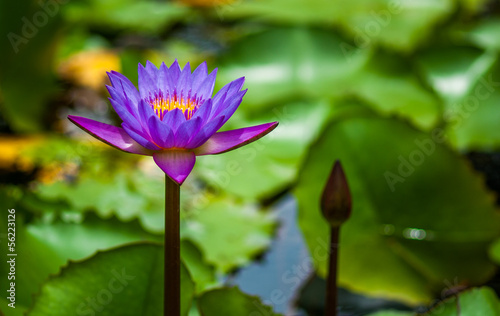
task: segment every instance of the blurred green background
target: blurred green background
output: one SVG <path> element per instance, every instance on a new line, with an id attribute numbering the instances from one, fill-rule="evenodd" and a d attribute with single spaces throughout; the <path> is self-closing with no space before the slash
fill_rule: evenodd
<path id="1" fill-rule="evenodd" d="M 120 121 L 107 102 L 106 71 L 118 70 L 137 83 L 137 63 L 171 64 L 175 59 L 194 66 L 206 60 L 210 69 L 219 68 L 216 89 L 244 75 L 249 93 L 224 130 L 277 120 L 281 125 L 262 140 L 228 154 L 200 157 L 182 189 L 183 314 L 188 315 L 322 315 L 327 259 L 328 227 L 319 213 L 319 197 L 334 161 L 340 158 L 351 186 L 354 207 L 351 219 L 342 227 L 339 270 L 341 315 L 411 315 L 415 312 L 446 315 L 499 315 L 500 218 L 498 208 L 500 185 L 500 2 L 489 0 L 183 0 L 177 2 L 146 0 L 46 0 L 0 2 L 0 220 L 1 280 L 0 315 L 32 315 L 161 315 L 162 306 L 163 175 L 150 158 L 126 154 L 99 143 L 65 119 L 69 113 L 119 125 Z M 8 209 L 16 209 L 16 309 L 8 307 L 7 222 Z"/>

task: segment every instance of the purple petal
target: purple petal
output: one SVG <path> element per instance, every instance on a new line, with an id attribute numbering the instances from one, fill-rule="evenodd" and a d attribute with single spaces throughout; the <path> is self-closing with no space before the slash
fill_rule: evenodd
<path id="1" fill-rule="evenodd" d="M 127 111 L 132 115 L 137 118 L 139 117 L 137 109 L 138 105 L 133 103 L 133 101 L 128 98 L 127 98 L 121 94 L 118 90 L 111 86 L 106 85 L 106 87 L 112 99 L 126 108 Z"/>
<path id="2" fill-rule="evenodd" d="M 157 82 L 158 78 L 158 69 L 153 63 L 148 60 L 145 67 L 146 71 L 148 72 L 150 76 L 153 80 L 155 82 Z"/>
<path id="3" fill-rule="evenodd" d="M 217 68 L 211 72 L 201 84 L 199 88 L 196 89 L 196 96 L 202 100 L 213 97 L 212 96 L 216 78 L 217 72 Z"/>
<path id="4" fill-rule="evenodd" d="M 161 150 L 161 148 L 155 144 L 150 140 L 141 135 L 136 131 L 125 123 L 122 123 L 122 126 L 126 133 L 133 139 L 138 143 L 144 147 L 151 150 Z"/>
<path id="5" fill-rule="evenodd" d="M 158 117 L 155 116 L 150 118 L 148 123 L 152 139 L 158 146 L 165 149 L 174 147 L 174 141 L 175 139 L 174 134 L 168 125 L 161 121 Z"/>
<path id="6" fill-rule="evenodd" d="M 152 154 L 154 159 L 154 160 L 159 167 L 173 180 L 179 184 L 182 184 L 192 170 L 194 166 L 196 158 L 194 152 L 184 151 L 170 151 L 168 150 Z"/>
<path id="7" fill-rule="evenodd" d="M 164 64 L 166 63 L 162 63 L 159 70 L 158 75 L 158 87 L 160 91 L 162 91 L 165 96 L 168 92 L 173 91 L 174 87 L 175 86 L 170 86 L 168 79 L 168 72 L 169 74 L 168 67 Z"/>
<path id="8" fill-rule="evenodd" d="M 150 131 L 148 123 L 150 119 L 156 115 L 151 106 L 151 105 L 143 100 L 139 103 L 139 111 L 140 121 L 142 128 L 146 133 L 148 135 L 150 135 Z M 147 135 L 142 135 L 145 136 Z"/>
<path id="9" fill-rule="evenodd" d="M 205 62 L 204 62 L 198 66 L 194 71 L 192 75 L 192 79 L 193 83 L 192 82 L 192 87 L 194 91 L 198 91 L 200 86 L 205 79 L 208 75 L 207 63 Z"/>
<path id="10" fill-rule="evenodd" d="M 122 128 L 95 121 L 87 118 L 69 115 L 68 119 L 82 129 L 94 137 L 116 148 L 126 152 L 151 156 L 153 152 L 143 147 L 128 135 Z"/>
<path id="11" fill-rule="evenodd" d="M 191 70 L 189 62 L 188 62 L 182 71 L 177 86 L 177 91 L 181 93 L 181 95 L 187 96 L 187 95 L 190 91 L 192 88 Z"/>
<path id="12" fill-rule="evenodd" d="M 123 122 L 127 123 L 130 126 L 138 130 L 142 130 L 142 127 L 140 123 L 137 118 L 130 113 L 126 107 L 126 106 L 116 100 L 109 98 L 109 100 L 111 104 L 115 111 Z M 122 101 L 125 102 L 127 101 Z"/>
<path id="13" fill-rule="evenodd" d="M 221 116 L 211 121 L 202 127 L 196 136 L 193 137 L 189 142 L 186 147 L 192 149 L 200 146 L 204 143 L 222 126 L 222 122 L 225 118 Z"/>
<path id="14" fill-rule="evenodd" d="M 191 120 L 195 119 L 199 117 L 202 118 L 202 124 L 205 124 L 207 121 L 209 117 L 209 115 L 212 109 L 212 99 L 207 99 L 196 111 L 192 117 Z"/>
<path id="15" fill-rule="evenodd" d="M 168 70 L 168 74 L 167 78 L 169 85 L 169 86 L 172 90 L 176 88 L 179 77 L 181 73 L 181 70 L 179 65 L 177 59 L 173 63 Z"/>
<path id="16" fill-rule="evenodd" d="M 154 94 L 156 87 L 156 82 L 153 77 L 151 77 L 150 73 L 140 64 L 139 63 L 138 70 L 138 78 L 139 92 L 142 99 L 149 97 L 149 96 Z"/>
<path id="17" fill-rule="evenodd" d="M 114 88 L 121 93 L 122 93 L 124 98 L 131 100 L 136 106 L 140 100 L 140 96 L 136 88 L 128 78 L 121 74 L 115 71 L 112 71 L 107 73 L 111 83 Z"/>
<path id="18" fill-rule="evenodd" d="M 175 134 L 175 140 L 174 147 L 179 148 L 185 148 L 191 139 L 197 134 L 201 127 L 203 122 L 202 118 L 198 117 L 197 118 L 193 118 L 181 124 Z"/>
<path id="19" fill-rule="evenodd" d="M 223 124 L 232 116 L 241 103 L 243 97 L 247 91 L 248 90 L 243 90 L 238 93 L 225 101 L 225 106 L 220 108 L 221 109 L 220 113 L 215 113 L 212 115 L 220 116 L 224 116 L 225 118 L 223 122 Z"/>
<path id="20" fill-rule="evenodd" d="M 118 90 L 115 87 L 106 85 L 106 89 L 107 89 L 112 99 L 113 99 L 120 102 L 124 101 L 126 99 L 121 90 L 122 89 Z"/>
<path id="21" fill-rule="evenodd" d="M 246 78 L 242 77 L 235 80 L 225 86 L 214 96 L 213 101 L 213 107 L 211 117 L 215 117 L 219 113 L 224 110 L 225 106 L 227 106 L 226 101 L 227 99 L 232 97 L 232 96 L 240 91 L 244 83 L 245 79 Z"/>
<path id="22" fill-rule="evenodd" d="M 181 109 L 176 108 L 172 110 L 167 112 L 164 117 L 163 120 L 172 130 L 175 133 L 178 129 L 180 125 L 186 121 L 186 117 L 185 116 Z"/>
<path id="23" fill-rule="evenodd" d="M 243 146 L 259 139 L 275 129 L 279 122 L 274 122 L 255 126 L 222 132 L 216 133 L 201 146 L 195 149 L 196 156 L 223 153 Z"/>

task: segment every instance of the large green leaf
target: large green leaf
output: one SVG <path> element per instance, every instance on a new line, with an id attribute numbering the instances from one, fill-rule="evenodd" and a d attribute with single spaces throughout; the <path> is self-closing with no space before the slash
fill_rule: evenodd
<path id="1" fill-rule="evenodd" d="M 494 291 L 487 287 L 483 287 L 479 288 L 473 288 L 460 293 L 449 298 L 439 303 L 424 315 L 431 316 L 454 316 L 458 315 L 463 316 L 493 316 L 500 315 L 500 302 Z M 368 316 L 408 316 L 417 315 L 416 313 L 408 312 L 392 311 L 381 311 Z M 425 314 L 417 314 L 421 316 Z"/>
<path id="2" fill-rule="evenodd" d="M 140 243 L 129 245 L 99 253 L 89 259 L 79 262 L 72 262 L 60 272 L 60 274 L 49 279 L 43 286 L 33 306 L 28 315 L 68 315 L 97 312 L 101 315 L 146 315 L 160 315 L 163 310 L 163 247 L 155 244 Z M 182 315 L 187 315 L 190 308 L 194 292 L 194 285 L 185 266 L 181 264 L 181 301 Z"/>
<path id="3" fill-rule="evenodd" d="M 474 288 L 461 293 L 457 296 L 451 297 L 436 307 L 427 314 L 429 316 L 453 316 L 457 315 L 464 316 L 495 316 L 500 315 L 500 302 L 494 291 L 490 288 L 486 287 Z"/>
<path id="4" fill-rule="evenodd" d="M 367 102 L 375 110 L 379 113 L 385 116 L 396 115 L 408 119 L 416 126 L 422 129 L 427 130 L 435 126 L 439 119 L 440 107 L 438 100 L 431 92 L 426 90 L 420 83 L 409 67 L 406 59 L 398 58 L 394 55 L 378 53 L 374 55 L 371 59 L 359 73 L 353 83 L 353 92 L 361 99 Z"/>
<path id="5" fill-rule="evenodd" d="M 478 24 L 472 28 L 466 31 L 461 33 L 464 38 L 482 48 L 496 50 L 500 50 L 500 41 L 497 35 L 500 30 L 500 19 L 496 18 L 491 18 L 478 21 Z"/>
<path id="6" fill-rule="evenodd" d="M 468 150 L 475 149 L 490 150 L 500 146 L 500 132 L 496 125 L 500 118 L 500 90 L 500 64 L 496 53 L 490 52 L 481 53 L 477 50 L 469 48 L 444 48 L 446 49 L 433 50 L 423 55 L 420 62 L 425 75 L 432 86 L 445 100 L 445 110 L 443 118 L 447 126 L 447 134 L 451 144 L 461 150 Z"/>
<path id="7" fill-rule="evenodd" d="M 449 16 L 454 10 L 454 0 L 437 1 L 431 0 L 419 1 L 417 6 L 413 1 L 367 0 L 355 0 L 346 2 L 341 0 L 292 0 L 248 0 L 226 8 L 221 8 L 218 12 L 222 18 L 233 18 L 251 17 L 258 20 L 299 24 L 306 23 L 316 25 L 338 25 L 351 35 L 358 46 L 362 48 L 379 43 L 395 49 L 408 51 L 412 49 L 429 35 L 435 25 Z"/>
<path id="8" fill-rule="evenodd" d="M 123 223 L 114 218 L 104 221 L 91 216 L 84 221 L 70 222 L 64 222 L 60 220 L 46 220 L 24 225 L 19 209 L 16 224 L 16 248 L 18 259 L 16 267 L 17 277 L 16 276 L 17 304 L 30 306 L 32 295 L 37 292 L 40 285 L 49 275 L 55 273 L 69 260 L 78 260 L 91 255 L 97 251 L 129 242 L 145 240 L 161 240 L 161 237 L 145 233 L 137 222 Z M 5 274 L 8 267 L 4 264 L 0 264 L 0 271 Z M 7 284 L 2 283 L 2 291 Z M 4 223 L 2 218 L 0 222 L 4 228 Z"/>
<path id="9" fill-rule="evenodd" d="M 325 276 L 327 263 L 328 226 L 322 218 L 318 208 L 320 195 L 334 160 L 340 159 L 345 169 L 352 192 L 354 209 L 350 220 L 342 227 L 339 276 L 340 284 L 356 291 L 400 300 L 415 304 L 430 301 L 433 291 L 443 287 L 443 280 L 457 278 L 466 283 L 482 283 L 494 273 L 495 267 L 487 258 L 486 251 L 489 244 L 499 233 L 500 218 L 493 205 L 493 197 L 485 191 L 482 181 L 459 156 L 441 144 L 439 138 L 415 130 L 406 124 L 394 120 L 375 118 L 354 118 L 333 123 L 313 149 L 303 167 L 296 192 L 300 210 L 299 221 L 319 273 Z"/>
<path id="10" fill-rule="evenodd" d="M 112 0 L 98 1 L 95 0 L 91 1 L 70 3 L 66 6 L 64 12 L 67 19 L 72 22 L 83 23 L 93 25 L 103 26 L 114 29 L 124 29 L 134 31 L 140 31 L 148 33 L 156 33 L 160 32 L 165 28 L 182 19 L 189 13 L 189 9 L 172 2 L 162 2 L 142 0 L 141 1 L 119 0 Z"/>
<path id="11" fill-rule="evenodd" d="M 183 240 L 181 243 L 181 256 L 183 261 L 186 265 L 195 283 L 197 293 L 204 291 L 209 288 L 217 285 L 218 283 L 215 276 L 215 270 L 213 266 L 206 263 L 200 250 L 191 242 L 187 240 Z"/>
<path id="12" fill-rule="evenodd" d="M 262 304 L 261 300 L 258 297 L 246 295 L 236 288 L 220 288 L 222 289 L 217 289 L 204 293 L 199 299 L 198 304 L 201 314 L 205 316 L 223 316 L 246 315 L 254 315 L 279 316 L 279 314 L 273 313 L 272 308 Z"/>
<path id="13" fill-rule="evenodd" d="M 138 218 L 147 230 L 158 233 L 163 231 L 164 207 L 164 190 L 163 177 L 148 176 L 136 170 L 125 172 L 121 170 L 104 176 L 86 173 L 82 173 L 77 181 L 72 183 L 61 181 L 45 185 L 39 185 L 36 190 L 36 194 L 43 200 L 53 202 L 65 202 L 72 211 L 94 211 L 103 218 L 108 218 L 115 215 L 120 219 L 125 221 Z"/>
<path id="14" fill-rule="evenodd" d="M 0 33 L 4 35 L 0 43 L 0 84 L 1 88 L 0 109 L 3 117 L 7 119 L 10 127 L 14 130 L 20 132 L 32 132 L 41 130 L 48 125 L 44 121 L 48 116 L 50 108 L 47 104 L 49 99 L 56 91 L 55 84 L 51 67 L 54 56 L 58 38 L 61 34 L 61 16 L 53 13 L 49 16 L 46 12 L 47 3 L 40 4 L 29 1 L 21 1 L 15 4 L 4 0 L 0 5 Z M 51 10 L 60 10 L 60 5 L 56 4 Z"/>
<path id="15" fill-rule="evenodd" d="M 346 55 L 342 45 L 342 39 L 328 31 L 299 28 L 275 28 L 254 35 L 248 36 L 233 44 L 227 54 L 220 60 L 217 84 L 220 86 L 245 75 L 245 87 L 249 89 L 243 100 L 252 107 L 241 105 L 240 110 L 246 111 L 257 108 L 268 107 L 279 102 L 293 100 L 307 96 L 322 97 L 326 95 L 338 95 L 351 88 L 350 79 L 355 72 L 364 64 L 370 54 L 368 49 L 354 55 Z"/>
<path id="16" fill-rule="evenodd" d="M 387 311 L 382 311 L 371 314 L 368 316 L 411 316 L 415 314 L 411 312 L 397 311 L 389 310 Z"/>
<path id="17" fill-rule="evenodd" d="M 288 186 L 295 180 L 299 166 L 306 152 L 308 147 L 321 131 L 330 115 L 331 107 L 328 102 L 317 102 L 313 103 L 301 103 L 289 104 L 274 108 L 272 113 L 259 116 L 259 121 L 245 119 L 240 113 L 231 119 L 231 127 L 238 128 L 273 121 L 279 121 L 278 127 L 268 135 L 256 142 L 237 150 L 220 155 L 199 157 L 196 169 L 202 178 L 206 180 L 212 187 L 249 199 L 261 198 L 275 195 Z"/>
<path id="18" fill-rule="evenodd" d="M 396 58 L 392 55 L 372 54 L 371 50 L 350 47 L 339 37 L 327 32 L 313 29 L 295 28 L 278 28 L 249 36 L 234 44 L 227 54 L 221 61 L 218 84 L 223 84 L 242 76 L 246 78 L 245 87 L 249 89 L 239 110 L 253 113 L 262 108 L 274 106 L 273 113 L 277 110 L 276 104 L 307 97 L 321 100 L 328 96 L 356 96 L 364 100 L 378 112 L 384 115 L 398 115 L 408 118 L 419 127 L 430 129 L 437 122 L 439 111 L 438 100 L 418 82 L 417 78 L 413 75 L 406 59 Z"/>
<path id="19" fill-rule="evenodd" d="M 216 266 L 220 271 L 225 272 L 248 263 L 251 259 L 259 254 L 269 246 L 276 223 L 270 215 L 259 212 L 254 206 L 233 202 L 229 199 L 210 199 L 205 207 L 198 210 L 187 217 L 181 228 L 181 235 L 198 246 L 204 254 L 207 262 Z"/>

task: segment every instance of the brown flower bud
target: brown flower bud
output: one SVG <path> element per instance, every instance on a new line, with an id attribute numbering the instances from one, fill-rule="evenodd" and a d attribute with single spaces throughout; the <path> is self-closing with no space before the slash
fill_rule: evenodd
<path id="1" fill-rule="evenodd" d="M 334 165 L 329 178 L 324 189 L 321 201 L 321 210 L 323 215 L 332 227 L 338 227 L 346 221 L 350 217 L 352 205 L 350 192 L 346 177 L 340 162 L 337 160 Z"/>

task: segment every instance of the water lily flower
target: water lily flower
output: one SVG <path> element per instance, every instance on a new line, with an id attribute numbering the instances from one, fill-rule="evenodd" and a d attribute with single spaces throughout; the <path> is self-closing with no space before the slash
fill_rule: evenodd
<path id="1" fill-rule="evenodd" d="M 188 62 L 182 70 L 177 60 L 168 68 L 164 63 L 158 68 L 148 61 L 144 67 L 139 63 L 138 72 L 138 89 L 123 75 L 114 71 L 108 73 L 112 85 L 107 87 L 110 95 L 109 99 L 114 109 L 123 122 L 120 127 L 110 125 L 82 117 L 69 115 L 68 118 L 79 127 L 96 138 L 116 148 L 129 153 L 152 156 L 157 165 L 175 182 L 182 184 L 193 168 L 197 156 L 223 153 L 241 147 L 266 135 L 277 126 L 279 122 L 274 122 L 230 131 L 218 132 L 239 106 L 247 90 L 241 90 L 244 82 L 244 76 L 227 84 L 213 96 L 217 69 L 208 74 L 206 62 L 202 63 L 192 72 Z"/>

